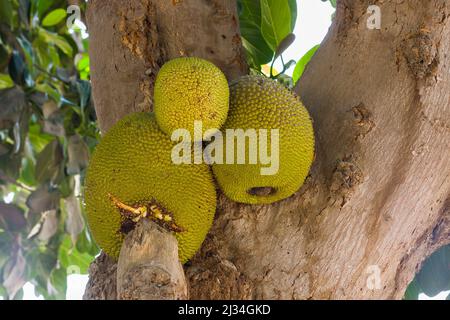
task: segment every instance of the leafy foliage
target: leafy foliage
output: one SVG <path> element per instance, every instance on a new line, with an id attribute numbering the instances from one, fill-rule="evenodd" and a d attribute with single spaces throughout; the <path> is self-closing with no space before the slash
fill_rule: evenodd
<path id="1" fill-rule="evenodd" d="M 298 63 L 294 79 L 286 74 L 287 70 L 297 62 L 291 60 L 285 63 L 283 59 L 283 52 L 294 42 L 295 38 L 293 33 L 297 18 L 297 4 L 296 0 L 237 0 L 238 4 L 240 21 L 241 34 L 243 45 L 246 50 L 248 63 L 253 73 L 268 74 L 271 78 L 275 79 L 291 88 L 300 77 L 301 73 L 312 56 L 311 51 L 306 54 Z M 282 62 L 283 68 L 280 72 L 276 72 L 273 67 L 274 63 L 279 57 Z M 262 67 L 267 64 L 271 65 L 267 73 Z"/>
<path id="2" fill-rule="evenodd" d="M 329 2 L 333 8 L 337 8 L 336 7 L 337 0 L 320 0 L 323 2 Z"/>
<path id="3" fill-rule="evenodd" d="M 259 1 L 247 0 L 238 0 L 240 15 L 240 29 L 241 31 L 243 44 L 246 50 L 249 63 L 254 69 L 260 70 L 260 66 L 271 61 L 274 53 L 262 36 L 261 27 L 261 7 Z"/>
<path id="4" fill-rule="evenodd" d="M 266 42 L 273 51 L 275 52 L 281 42 L 287 35 L 293 31 L 294 24 L 291 24 L 291 10 L 288 1 L 266 0 L 261 0 L 261 32 Z"/>
<path id="5" fill-rule="evenodd" d="M 87 273 L 87 267 L 99 250 L 93 241 L 86 226 L 80 191 L 90 152 L 98 139 L 98 131 L 95 124 L 95 112 L 90 98 L 91 90 L 89 78 L 88 40 L 82 38 L 80 29 L 69 30 L 66 24 L 68 2 L 61 0 L 0 0 L 0 233 L 0 295 L 14 300 L 22 297 L 22 285 L 29 281 L 35 285 L 36 294 L 42 295 L 47 299 L 65 299 L 67 275 L 73 273 Z"/>
<path id="6" fill-rule="evenodd" d="M 261 66 L 271 62 L 270 76 L 281 81 L 288 80 L 292 87 L 292 80 L 284 75 L 284 71 L 275 75 L 273 73 L 273 64 L 278 57 L 290 46 L 295 38 L 292 32 L 294 30 L 297 14 L 296 0 L 238 0 L 240 23 L 243 45 L 246 50 L 248 62 L 253 72 L 261 73 Z M 294 62 L 290 61 L 286 66 L 283 62 L 285 72 Z"/>
<path id="7" fill-rule="evenodd" d="M 307 52 L 297 63 L 293 73 L 293 80 L 295 84 L 298 80 L 299 80 L 303 73 L 307 65 L 319 47 L 319 45 L 316 45 Z"/>

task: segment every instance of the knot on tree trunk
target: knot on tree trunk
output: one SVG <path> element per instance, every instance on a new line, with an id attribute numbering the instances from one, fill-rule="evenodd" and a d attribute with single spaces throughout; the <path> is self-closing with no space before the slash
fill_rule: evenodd
<path id="1" fill-rule="evenodd" d="M 409 67 L 412 72 L 417 79 L 421 79 L 436 73 L 438 62 L 438 49 L 436 43 L 429 32 L 425 30 L 421 30 L 419 33 L 412 36 L 405 40 L 402 45 L 403 52 Z"/>

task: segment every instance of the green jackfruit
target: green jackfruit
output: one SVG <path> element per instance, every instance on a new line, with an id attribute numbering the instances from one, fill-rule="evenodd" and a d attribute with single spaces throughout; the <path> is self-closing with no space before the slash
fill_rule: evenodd
<path id="1" fill-rule="evenodd" d="M 202 121 L 202 136 L 208 129 L 220 129 L 226 119 L 229 107 L 229 89 L 226 77 L 219 68 L 210 62 L 199 58 L 191 57 L 187 58 L 185 57 L 171 60 L 163 65 L 158 74 L 155 82 L 154 93 L 154 110 L 157 121 L 162 131 L 171 136 L 174 130 L 181 129 L 187 129 L 195 141 L 201 141 L 203 137 L 194 137 L 194 121 Z"/>
<path id="2" fill-rule="evenodd" d="M 85 183 L 85 202 L 89 226 L 97 243 L 106 253 L 114 258 L 118 257 L 125 234 L 133 223 L 113 200 L 135 208 L 157 204 L 156 210 L 164 213 L 163 225 L 171 219 L 171 224 L 179 228 L 172 228 L 178 241 L 180 262 L 184 263 L 192 257 L 201 245 L 212 224 L 216 206 L 216 193 L 211 172 L 207 165 L 173 164 L 171 157 L 173 142 L 158 127 L 153 114 L 143 113 L 136 113 L 125 117 L 109 130 L 96 148 L 89 165 Z"/>
<path id="3" fill-rule="evenodd" d="M 262 204 L 275 202 L 288 197 L 295 193 L 302 185 L 308 173 L 314 157 L 314 137 L 312 121 L 305 107 L 294 93 L 275 81 L 261 76 L 245 76 L 230 85 L 230 108 L 227 120 L 222 129 L 225 134 L 224 143 L 230 136 L 229 129 L 241 129 L 245 132 L 254 129 L 258 134 L 256 143 L 251 144 L 248 135 L 245 144 L 245 164 L 238 164 L 237 154 L 239 146 L 235 144 L 234 155 L 234 161 L 229 162 L 228 158 L 221 163 L 213 163 L 213 172 L 220 187 L 227 197 L 237 202 L 253 204 Z M 266 152 L 272 159 L 273 170 L 269 170 L 270 165 L 261 161 L 261 151 Z M 252 164 L 250 160 L 250 150 L 260 158 Z M 261 129 L 266 129 L 268 134 L 262 134 Z M 267 141 L 267 146 L 261 145 L 261 141 Z M 278 137 L 275 133 L 278 128 Z M 230 146 L 224 145 L 228 150 Z"/>

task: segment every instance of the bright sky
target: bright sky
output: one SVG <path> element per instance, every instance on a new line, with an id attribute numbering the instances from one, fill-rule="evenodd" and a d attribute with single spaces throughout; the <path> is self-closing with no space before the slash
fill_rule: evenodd
<path id="1" fill-rule="evenodd" d="M 323 2 L 319 0 L 297 0 L 297 9 L 298 13 L 297 20 L 294 32 L 296 39 L 294 43 L 283 53 L 283 58 L 285 63 L 290 60 L 298 61 L 308 51 L 314 46 L 321 43 L 321 42 L 327 33 L 332 21 L 331 18 L 334 8 L 327 2 Z M 280 60 L 275 63 L 276 70 L 282 70 L 282 65 Z M 295 65 L 288 70 L 287 74 L 292 76 Z"/>
<path id="2" fill-rule="evenodd" d="M 328 2 L 324 2 L 317 0 L 297 0 L 298 8 L 298 17 L 295 29 L 296 40 L 291 47 L 287 49 L 283 55 L 285 62 L 292 60 L 298 61 L 308 50 L 322 41 L 326 34 L 331 23 L 331 16 L 334 10 Z M 70 275 L 68 278 L 67 299 L 72 300 L 76 300 L 81 299 L 88 279 L 88 275 Z M 24 299 L 37 300 L 43 297 L 37 297 L 34 293 L 34 288 L 32 284 L 28 283 L 24 286 Z M 425 300 L 432 299 L 444 299 L 450 292 L 446 292 L 432 298 L 421 295 L 420 298 Z M 278 70 L 282 69 L 279 61 L 275 66 Z M 288 71 L 288 75 L 292 75 L 293 67 Z"/>

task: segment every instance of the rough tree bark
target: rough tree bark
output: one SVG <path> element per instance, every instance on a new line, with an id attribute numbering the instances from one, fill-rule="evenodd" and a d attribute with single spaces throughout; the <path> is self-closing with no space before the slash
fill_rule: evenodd
<path id="1" fill-rule="evenodd" d="M 316 159 L 305 185 L 292 197 L 273 205 L 255 206 L 232 203 L 221 195 L 214 225 L 200 252 L 185 268 L 191 298 L 335 299 L 400 298 L 424 259 L 439 247 L 450 242 L 450 122 L 450 3 L 445 0 L 422 1 L 418 0 L 398 1 L 338 0 L 337 14 L 327 37 L 309 65 L 297 89 L 313 118 L 317 142 Z M 215 61 L 231 79 L 245 72 L 238 36 L 235 1 L 182 1 L 148 0 L 107 1 L 90 1 L 88 19 L 91 36 L 91 54 L 94 97 L 101 126 L 105 130 L 127 112 L 151 108 L 151 88 L 155 73 L 163 61 L 178 55 L 194 55 Z M 114 298 L 106 274 L 97 271 L 106 268 L 114 279 L 114 264 L 102 255 L 93 265 L 86 298 Z M 367 7 L 375 4 L 381 8 L 382 30 L 367 29 Z"/>
<path id="2" fill-rule="evenodd" d="M 178 259 L 178 247 L 176 238 L 154 223 L 144 219 L 135 229 L 126 236 L 118 261 L 117 268 L 117 297 L 122 300 L 147 299 L 187 299 L 187 285 L 182 266 Z"/>

